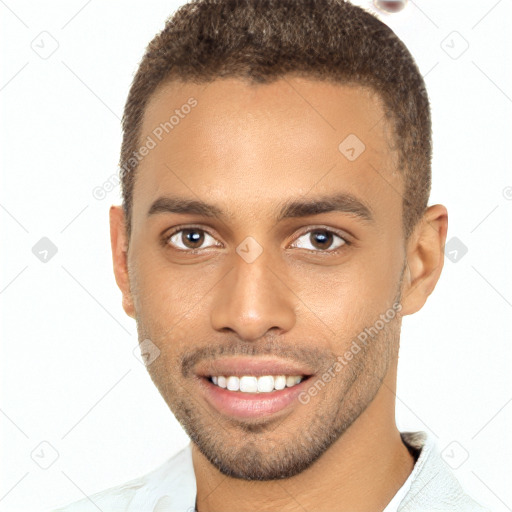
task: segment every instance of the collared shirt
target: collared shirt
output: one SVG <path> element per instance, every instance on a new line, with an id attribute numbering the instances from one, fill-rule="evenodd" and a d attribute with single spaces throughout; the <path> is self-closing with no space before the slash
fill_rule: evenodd
<path id="1" fill-rule="evenodd" d="M 170 458 L 162 465 L 141 477 L 92 495 L 52 512 L 98 512 L 98 509 L 104 512 L 194 512 L 196 500 L 196 482 L 192 459 L 191 442 L 186 447 Z M 383 512 L 489 512 L 466 494 L 448 466 L 442 458 L 433 439 L 425 432 L 401 432 L 401 438 L 412 454 L 417 454 L 417 459 L 411 474 L 386 507 Z"/>

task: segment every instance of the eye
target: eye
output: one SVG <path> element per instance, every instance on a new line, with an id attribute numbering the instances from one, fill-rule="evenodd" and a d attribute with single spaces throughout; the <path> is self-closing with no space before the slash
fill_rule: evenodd
<path id="1" fill-rule="evenodd" d="M 325 229 L 314 229 L 300 236 L 291 246 L 315 251 L 333 252 L 345 245 L 349 245 L 350 243 L 342 237 L 332 231 Z"/>
<path id="2" fill-rule="evenodd" d="M 298 237 L 291 247 L 293 247 L 320 252 L 336 252 L 336 250 L 346 245 L 350 245 L 350 242 L 341 236 L 330 230 L 322 228 L 318 228 L 307 232 Z M 222 246 L 208 233 L 202 229 L 194 227 L 189 227 L 175 230 L 164 238 L 165 244 L 173 246 L 179 250 L 186 251 L 191 251 L 204 249 L 213 246 Z"/>
<path id="3" fill-rule="evenodd" d="M 197 249 L 205 249 L 201 246 L 210 240 L 216 242 L 214 238 L 202 229 L 192 227 L 190 228 L 183 228 L 175 231 L 170 235 L 165 238 L 166 243 L 174 246 L 181 250 L 187 251 Z M 219 245 L 217 242 L 212 245 Z"/>

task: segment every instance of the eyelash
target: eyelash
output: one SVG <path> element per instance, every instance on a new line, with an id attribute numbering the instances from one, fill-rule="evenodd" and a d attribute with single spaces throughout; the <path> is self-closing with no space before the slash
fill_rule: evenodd
<path id="1" fill-rule="evenodd" d="M 353 244 L 347 238 L 347 237 L 332 229 L 319 226 L 317 227 L 309 228 L 308 230 L 301 233 L 297 236 L 296 240 L 306 234 L 318 231 L 318 232 L 322 231 L 334 235 L 342 240 L 343 242 L 340 246 L 335 249 L 317 250 L 307 249 L 301 248 L 309 253 L 324 254 L 338 254 Z M 196 230 L 207 234 L 213 238 L 216 238 L 206 230 L 198 226 L 190 225 L 185 226 L 179 226 L 173 229 L 171 233 L 164 236 L 163 243 L 164 247 L 183 253 L 196 254 L 206 249 L 207 248 L 185 249 L 177 248 L 170 245 L 170 239 L 179 232 L 186 230 Z"/>

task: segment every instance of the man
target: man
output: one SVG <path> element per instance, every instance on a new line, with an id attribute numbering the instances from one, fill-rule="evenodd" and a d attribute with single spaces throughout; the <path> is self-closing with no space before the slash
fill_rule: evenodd
<path id="1" fill-rule="evenodd" d="M 395 422 L 396 379 L 401 319 L 420 310 L 440 278 L 447 227 L 447 211 L 443 205 L 427 206 L 431 180 L 431 119 L 424 82 L 407 48 L 387 26 L 365 11 L 341 0 L 197 0 L 180 8 L 151 42 L 135 76 L 124 111 L 121 162 L 123 204 L 110 209 L 111 236 L 115 277 L 123 296 L 123 309 L 136 320 L 139 340 L 153 382 L 192 442 L 154 472 L 71 505 L 61 510 L 245 512 L 254 511 L 484 511 L 465 493 L 440 457 L 437 447 L 425 432 L 399 432 Z"/>

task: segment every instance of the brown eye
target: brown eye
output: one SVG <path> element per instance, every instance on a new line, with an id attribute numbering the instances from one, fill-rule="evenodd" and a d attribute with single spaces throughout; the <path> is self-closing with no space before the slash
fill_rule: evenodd
<path id="1" fill-rule="evenodd" d="M 215 242 L 214 238 L 203 230 L 196 228 L 185 228 L 175 232 L 168 238 L 167 242 L 182 250 L 187 250 L 203 248 L 202 246 L 208 238 Z"/>
<path id="2" fill-rule="evenodd" d="M 310 250 L 325 252 L 332 252 L 336 249 L 348 243 L 347 241 L 340 236 L 329 230 L 323 229 L 314 229 L 300 236 L 294 244 L 293 246 Z"/>

